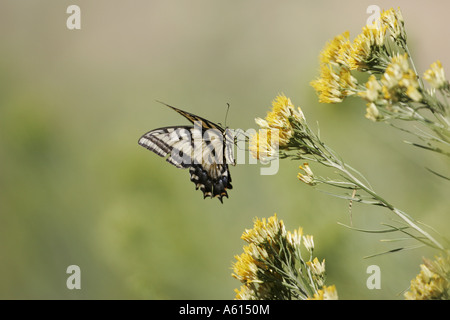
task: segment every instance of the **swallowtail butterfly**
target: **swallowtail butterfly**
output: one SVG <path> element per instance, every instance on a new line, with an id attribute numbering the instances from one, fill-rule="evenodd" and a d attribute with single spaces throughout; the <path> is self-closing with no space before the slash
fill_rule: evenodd
<path id="1" fill-rule="evenodd" d="M 178 168 L 184 169 L 189 168 L 190 180 L 196 185 L 196 190 L 200 189 L 203 193 L 204 197 L 216 197 L 223 203 L 222 197 L 228 197 L 227 189 L 232 189 L 231 180 L 228 164 L 235 165 L 233 151 L 234 139 L 231 135 L 230 130 L 223 128 L 217 124 L 193 114 L 163 103 L 165 105 L 183 116 L 195 125 L 193 126 L 176 126 L 164 127 L 152 130 L 146 133 L 139 139 L 138 144 L 152 151 L 162 157 L 166 158 L 166 161 Z"/>

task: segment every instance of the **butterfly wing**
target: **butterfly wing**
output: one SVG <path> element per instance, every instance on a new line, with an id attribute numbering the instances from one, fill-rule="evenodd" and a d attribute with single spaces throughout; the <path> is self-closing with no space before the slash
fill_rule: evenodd
<path id="1" fill-rule="evenodd" d="M 224 143 L 223 139 L 223 135 L 220 131 L 212 129 L 205 132 L 201 141 L 201 148 L 196 148 L 194 152 L 195 163 L 193 163 L 189 170 L 192 182 L 196 185 L 196 189 L 203 190 L 204 198 L 209 197 L 213 198 L 218 197 L 221 202 L 224 196 L 228 198 L 227 189 L 232 189 L 231 181 L 231 177 L 225 154 L 227 148 Z M 234 159 L 232 163 L 234 165 Z"/>
<path id="2" fill-rule="evenodd" d="M 220 131 L 220 132 L 224 132 L 224 129 L 220 126 L 208 120 L 196 115 L 182 110 L 172 106 L 160 101 L 157 102 L 161 103 L 175 111 L 187 119 L 192 123 L 194 124 L 196 122 L 201 122 L 201 125 L 204 130 L 211 129 L 216 129 Z"/>
<path id="3" fill-rule="evenodd" d="M 222 202 L 223 196 L 228 197 L 227 189 L 232 189 L 231 178 L 227 162 L 230 161 L 234 164 L 234 160 L 232 156 L 230 158 L 230 145 L 226 143 L 225 130 L 212 122 L 200 117 L 169 105 L 165 104 L 189 120 L 190 122 L 195 123 L 200 121 L 202 125 L 201 136 L 198 138 L 199 130 L 192 126 L 179 126 L 159 128 L 148 132 L 141 137 L 138 142 L 140 145 L 152 151 L 158 155 L 167 159 L 165 160 L 178 168 L 189 168 L 190 176 L 190 180 L 195 184 L 196 188 L 203 192 L 204 198 L 209 197 L 213 198 L 216 197 Z"/>
<path id="4" fill-rule="evenodd" d="M 192 127 L 188 126 L 177 126 L 175 127 L 166 127 L 153 130 L 148 132 L 141 137 L 138 142 L 139 144 L 160 156 L 167 158 L 165 160 L 178 168 L 189 168 L 192 162 L 192 148 L 193 148 L 191 136 L 190 134 Z"/>

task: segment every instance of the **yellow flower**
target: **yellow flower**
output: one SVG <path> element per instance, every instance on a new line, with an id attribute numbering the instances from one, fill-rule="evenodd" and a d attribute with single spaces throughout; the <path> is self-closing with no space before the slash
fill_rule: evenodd
<path id="1" fill-rule="evenodd" d="M 314 248 L 314 243 L 313 236 L 311 235 L 307 235 L 303 236 L 303 242 L 306 249 L 310 252 L 312 252 Z"/>
<path id="2" fill-rule="evenodd" d="M 237 279 L 244 283 L 260 282 L 257 275 L 258 271 L 257 261 L 245 250 L 246 247 L 244 247 L 244 253 L 239 256 L 236 255 L 235 257 L 237 261 L 233 264 L 233 272 L 232 276 Z"/>
<path id="3" fill-rule="evenodd" d="M 247 285 L 242 285 L 240 288 L 240 290 L 236 289 L 234 290 L 236 293 L 235 300 L 256 300 L 257 298 L 252 288 L 251 288 Z"/>
<path id="4" fill-rule="evenodd" d="M 418 102 L 418 101 L 422 100 L 422 96 L 418 89 L 419 88 L 419 84 L 417 78 L 417 76 L 412 69 L 408 69 L 408 71 L 404 73 L 402 78 L 399 82 L 399 85 L 404 88 L 406 88 L 406 95 L 414 101 Z"/>
<path id="5" fill-rule="evenodd" d="M 308 267 L 309 267 L 313 274 L 320 276 L 324 274 L 325 272 L 325 259 L 321 262 L 316 258 L 318 257 L 314 258 L 312 262 L 310 261 L 307 262 Z"/>
<path id="6" fill-rule="evenodd" d="M 337 36 L 329 42 L 326 45 L 319 55 L 320 67 L 320 75 L 318 79 L 314 80 L 310 83 L 311 85 L 319 95 L 319 102 L 326 103 L 337 103 L 342 102 L 344 98 L 355 93 L 356 91 L 357 80 L 351 75 L 349 63 L 351 59 L 352 46 L 349 40 L 349 32 L 347 31 Z"/>
<path id="7" fill-rule="evenodd" d="M 300 169 L 304 172 L 302 173 L 298 173 L 297 178 L 303 182 L 307 184 L 312 186 L 316 184 L 316 182 L 314 178 L 314 175 L 308 163 L 304 163 L 303 166 L 299 166 L 299 170 Z"/>
<path id="8" fill-rule="evenodd" d="M 444 299 L 446 300 L 450 298 L 449 292 L 450 288 L 450 256 L 446 256 L 448 258 L 438 257 L 434 262 L 424 258 L 424 264 L 420 265 L 421 270 L 415 279 L 411 280 L 410 290 L 404 294 L 406 300 L 427 300 Z"/>
<path id="9" fill-rule="evenodd" d="M 351 74 L 350 70 L 347 68 L 342 68 L 339 75 L 339 83 L 343 96 L 346 97 L 352 95 L 356 93 L 356 89 L 357 81 Z"/>
<path id="10" fill-rule="evenodd" d="M 433 88 L 440 89 L 444 88 L 449 86 L 447 81 L 445 77 L 444 70 L 442 66 L 440 61 L 439 60 L 430 65 L 430 69 L 426 70 L 424 74 L 424 78 Z"/>
<path id="11" fill-rule="evenodd" d="M 311 85 L 319 95 L 319 102 L 324 103 L 338 103 L 342 102 L 344 98 L 355 93 L 357 81 L 351 74 L 350 69 L 343 67 L 337 73 L 331 65 L 327 65 L 321 67 L 320 77 L 310 83 Z"/>
<path id="12" fill-rule="evenodd" d="M 255 259 L 259 261 L 259 260 L 264 259 L 268 257 L 268 254 L 266 250 L 262 247 L 258 246 L 253 243 L 249 243 L 249 245 L 245 246 L 244 247 L 244 252 L 248 253 L 249 254 Z"/>
<path id="13" fill-rule="evenodd" d="M 397 55 L 392 58 L 391 61 L 381 79 L 383 86 L 382 90 L 385 99 L 391 100 L 395 102 L 400 100 L 404 100 L 405 95 L 411 100 L 416 102 L 421 101 L 423 97 L 419 90 L 419 84 L 417 80 L 417 76 L 409 66 L 407 53 L 401 55 Z"/>
<path id="14" fill-rule="evenodd" d="M 309 299 L 310 300 L 338 300 L 338 296 L 337 291 L 335 285 L 331 285 L 333 286 L 323 286 L 322 289 L 318 290 L 318 292 L 314 294 L 314 297 Z"/>
<path id="15" fill-rule="evenodd" d="M 288 231 L 286 237 L 288 242 L 292 247 L 293 248 L 298 248 L 300 247 L 303 234 L 303 228 L 299 227 L 299 229 L 292 232 Z"/>
<path id="16" fill-rule="evenodd" d="M 416 86 L 412 85 L 408 85 L 406 91 L 406 95 L 412 99 L 413 101 L 417 102 L 421 101 L 423 97 L 419 91 Z"/>
<path id="17" fill-rule="evenodd" d="M 404 73 L 408 72 L 409 68 L 408 57 L 406 53 L 403 55 L 398 54 L 392 58 L 391 62 L 386 69 L 385 73 L 384 73 L 381 81 L 384 86 L 388 89 L 395 88 L 403 77 Z"/>
<path id="18" fill-rule="evenodd" d="M 384 25 L 388 28 L 391 36 L 394 41 L 399 40 L 406 41 L 406 35 L 404 27 L 404 21 L 400 9 L 396 12 L 392 7 L 391 9 L 383 11 L 380 16 L 380 19 Z"/>
<path id="19" fill-rule="evenodd" d="M 350 42 L 349 39 L 349 32 L 347 31 L 342 34 L 337 36 L 332 40 L 325 45 L 324 49 L 320 52 L 319 60 L 321 65 L 336 64 L 340 63 L 345 65 L 345 59 L 347 52 L 343 48 L 349 49 Z"/>
<path id="20" fill-rule="evenodd" d="M 319 95 L 319 102 L 324 103 L 339 103 L 343 101 L 343 97 L 339 89 L 338 77 L 331 66 L 322 66 L 320 76 L 318 79 L 311 81 L 311 85 Z"/>
<path id="21" fill-rule="evenodd" d="M 258 245 L 262 243 L 275 241 L 274 240 L 277 235 L 286 236 L 286 232 L 284 224 L 282 220 L 278 220 L 278 219 L 275 213 L 274 215 L 266 220 L 266 217 L 261 220 L 255 217 L 254 223 L 254 227 L 251 229 L 246 229 L 241 237 L 244 241 Z"/>
<path id="22" fill-rule="evenodd" d="M 373 65 L 376 65 L 378 62 L 376 58 L 380 51 L 383 45 L 386 31 L 386 27 L 376 28 L 372 26 L 364 26 L 361 32 L 353 41 L 351 50 L 350 54 L 351 58 L 348 60 L 348 64 L 351 70 L 358 70 L 363 71 Z"/>
<path id="23" fill-rule="evenodd" d="M 368 102 L 370 103 L 367 103 L 366 113 L 365 117 L 370 120 L 375 121 L 376 121 L 383 117 L 381 117 L 378 110 L 376 106 L 373 102 Z"/>
<path id="24" fill-rule="evenodd" d="M 351 69 L 350 67 L 350 63 L 352 60 L 352 55 L 351 57 L 352 51 L 352 44 L 349 40 L 340 44 L 340 47 L 337 53 L 336 62 L 340 64 L 344 67 Z"/>
<path id="25" fill-rule="evenodd" d="M 366 87 L 366 91 L 359 92 L 358 95 L 362 97 L 364 99 L 370 102 L 373 102 L 377 100 L 381 91 L 381 86 L 375 76 L 376 75 L 371 75 L 365 85 Z"/>
<path id="26" fill-rule="evenodd" d="M 264 119 L 256 118 L 255 121 L 262 129 L 266 129 L 268 131 L 258 133 L 250 138 L 250 143 L 249 148 L 254 158 L 259 159 L 269 158 L 277 155 L 279 149 L 287 146 L 294 134 L 294 128 L 292 122 L 300 124 L 305 122 L 304 114 L 300 108 L 295 109 L 295 108 L 290 99 L 283 95 L 278 95 L 272 102 L 272 108 Z"/>
<path id="27" fill-rule="evenodd" d="M 249 243 L 249 245 L 243 247 L 243 252 L 240 256 L 236 255 L 235 257 L 236 261 L 233 265 L 233 271 L 232 276 L 237 279 L 246 284 L 253 283 L 259 283 L 263 282 L 260 279 L 259 274 L 264 272 L 267 269 L 262 261 L 268 258 L 268 254 L 263 247 L 258 246 L 253 243 Z"/>
<path id="28" fill-rule="evenodd" d="M 274 128 L 280 130 L 280 136 L 288 140 L 292 134 L 292 126 L 290 122 L 291 118 L 296 121 L 300 123 L 304 122 L 305 118 L 301 109 L 299 108 L 296 110 L 290 99 L 285 96 L 286 95 L 281 94 L 276 97 L 272 102 L 272 109 L 267 115 L 265 119 L 267 122 L 269 128 Z"/>
<path id="29" fill-rule="evenodd" d="M 317 288 L 322 288 L 322 291 L 317 293 L 323 298 L 337 297 L 335 287 L 323 287 L 325 280 L 325 259 L 321 262 L 316 258 L 312 259 L 312 253 L 314 246 L 313 236 L 309 235 L 304 236 L 302 227 L 292 232 L 286 230 L 283 221 L 278 219 L 276 213 L 273 217 L 259 219 L 255 217 L 253 228 L 245 230 L 241 238 L 249 244 L 244 247 L 244 252 L 239 256 L 235 256 L 236 262 L 233 263 L 233 271 L 232 276 L 243 283 L 239 290 L 235 289 L 236 295 L 235 299 L 243 299 L 247 300 L 260 299 L 304 299 L 311 298 L 312 292 L 317 292 Z M 301 243 L 310 253 L 310 261 L 305 262 L 302 257 Z"/>
<path id="30" fill-rule="evenodd" d="M 311 272 L 311 274 L 316 283 L 321 287 L 324 285 L 325 277 L 325 259 L 321 262 L 320 263 L 316 256 L 311 263 L 311 261 L 306 262 L 306 263 L 308 267 Z"/>

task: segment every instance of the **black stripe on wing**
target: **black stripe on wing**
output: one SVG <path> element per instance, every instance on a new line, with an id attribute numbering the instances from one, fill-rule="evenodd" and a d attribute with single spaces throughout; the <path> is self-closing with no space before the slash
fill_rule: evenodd
<path id="1" fill-rule="evenodd" d="M 179 168 L 188 168 L 192 163 L 192 157 L 193 145 L 191 135 L 192 126 L 177 126 L 175 127 L 166 127 L 152 130 L 143 135 L 137 143 L 162 157 L 166 157 L 166 161 Z"/>

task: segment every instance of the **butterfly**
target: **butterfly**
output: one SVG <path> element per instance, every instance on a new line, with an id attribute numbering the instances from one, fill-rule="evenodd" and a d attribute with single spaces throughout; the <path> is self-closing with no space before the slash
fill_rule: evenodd
<path id="1" fill-rule="evenodd" d="M 235 165 L 233 145 L 234 139 L 230 130 L 222 128 L 221 126 L 203 118 L 193 114 L 174 107 L 162 102 L 161 103 L 177 112 L 191 122 L 194 126 L 189 125 L 164 127 L 152 130 L 146 133 L 140 137 L 138 144 L 162 157 L 166 158 L 166 161 L 178 168 L 186 169 L 189 168 L 190 180 L 195 184 L 196 190 L 200 189 L 203 193 L 204 198 L 209 197 L 214 198 L 216 197 L 223 203 L 222 197 L 228 197 L 227 189 L 232 189 L 231 180 L 228 164 Z"/>

